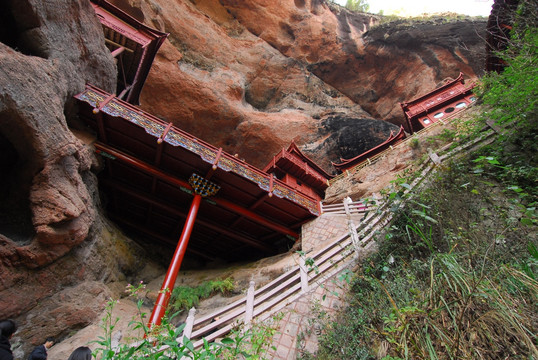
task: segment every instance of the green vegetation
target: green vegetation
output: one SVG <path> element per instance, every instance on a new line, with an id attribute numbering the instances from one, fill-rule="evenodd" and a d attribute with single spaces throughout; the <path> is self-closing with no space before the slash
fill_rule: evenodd
<path id="1" fill-rule="evenodd" d="M 520 141 L 528 141 L 534 144 L 523 144 L 523 146 L 531 146 L 529 150 L 536 150 L 538 146 L 532 135 L 536 135 L 538 111 L 537 107 L 538 99 L 538 30 L 534 21 L 538 20 L 538 5 L 530 1 L 524 1 L 518 9 L 513 30 L 509 42 L 509 48 L 498 55 L 508 65 L 501 74 L 491 73 L 483 79 L 481 95 L 484 103 L 491 106 L 493 110 L 486 115 L 505 127 L 512 128 L 510 135 L 519 137 L 523 134 L 524 138 Z"/>
<path id="2" fill-rule="evenodd" d="M 370 29 L 381 27 L 393 29 L 405 30 L 407 28 L 414 25 L 427 23 L 442 24 L 462 21 L 465 20 L 483 20 L 483 17 L 477 16 L 474 17 L 466 15 L 448 12 L 439 14 L 426 14 L 415 16 L 405 16 L 395 13 L 388 15 L 384 15 L 381 11 L 379 14 L 381 17 L 379 23 Z"/>
<path id="3" fill-rule="evenodd" d="M 475 172 L 477 164 L 466 158 L 449 166 L 429 188 L 407 202 L 408 206 L 398 211 L 396 219 L 380 244 L 379 252 L 368 259 L 356 273 L 347 302 L 349 306 L 335 319 L 327 322 L 321 338 L 321 349 L 317 355 L 317 359 L 372 359 L 376 354 L 379 358 L 426 359 L 443 359 L 504 358 L 518 354 L 524 358 L 537 357 L 536 340 L 537 327 L 535 315 L 538 308 L 538 260 L 534 229 L 521 220 L 523 215 L 510 190 L 491 176 Z"/>
<path id="4" fill-rule="evenodd" d="M 348 9 L 353 11 L 368 12 L 370 7 L 367 1 L 365 0 L 347 0 L 345 7 Z"/>
<path id="5" fill-rule="evenodd" d="M 420 145 L 420 143 L 419 138 L 415 136 L 409 142 L 409 147 L 413 149 L 417 149 Z"/>
<path id="6" fill-rule="evenodd" d="M 233 278 L 227 278 L 223 280 L 219 279 L 204 282 L 196 287 L 184 286 L 176 286 L 172 292 L 169 304 L 169 310 L 171 313 L 180 312 L 184 310 L 188 310 L 193 307 L 197 306 L 202 299 L 207 298 L 216 293 L 220 293 L 224 295 L 231 293 L 234 289 Z"/>
<path id="7" fill-rule="evenodd" d="M 538 33 L 536 28 L 538 9 L 534 1 L 520 2 L 509 48 L 501 56 L 508 66 L 502 74 L 490 74 L 483 79 L 479 93 L 484 115 L 457 126 L 457 131 L 446 130 L 433 140 L 465 142 L 480 135 L 486 121 L 492 120 L 505 131 L 497 135 L 492 143 L 457 159 L 438 170 L 428 187 L 405 198 L 405 205 L 395 210 L 394 220 L 378 240 L 379 251 L 360 264 L 354 273 L 344 273 L 350 285 L 345 310 L 331 318 L 319 307 L 313 310 L 313 319 L 307 330 L 318 332 L 317 325 L 322 324 L 319 334 L 320 346 L 316 355 L 301 352 L 301 358 L 338 359 L 538 359 L 538 254 L 537 231 L 538 127 L 536 104 L 538 83 Z M 106 335 L 99 338 L 96 356 L 102 359 L 241 359 L 262 359 L 267 356 L 276 327 L 275 323 L 255 324 L 247 329 L 235 329 L 229 337 L 195 350 L 191 341 L 185 337 L 179 344 L 176 340 L 183 332 L 183 325 L 176 328 L 165 318 L 162 325 L 149 331 L 139 300 L 139 319 L 132 322 L 134 330 L 140 330 L 144 336 L 133 345 L 122 345 L 112 350 L 112 332 L 117 321 L 112 318 L 113 300 L 102 325 Z M 188 309 L 213 292 L 229 292 L 234 288 L 231 279 L 207 282 L 195 288 L 178 287 L 174 290 L 170 308 L 174 311 Z M 409 188 L 407 176 L 393 182 L 403 188 Z M 402 199 L 404 191 L 387 194 L 389 199 Z M 308 257 L 305 262 L 310 269 L 317 270 L 312 259 Z M 134 296 L 140 287 L 128 289 Z M 411 147 L 420 145 L 418 139 Z"/>
<path id="8" fill-rule="evenodd" d="M 435 136 L 430 137 L 426 139 L 426 142 L 430 144 L 434 144 L 438 141 L 444 143 L 452 142 L 456 137 L 456 135 L 457 135 L 455 131 L 447 128 L 444 128 L 441 133 Z"/>
<path id="9" fill-rule="evenodd" d="M 367 12 L 369 11 L 370 5 L 369 5 L 367 0 L 347 0 L 345 7 L 346 8 L 352 11 Z M 330 3 L 337 4 L 339 4 L 334 0 L 330 0 Z"/>
<path id="10" fill-rule="evenodd" d="M 453 161 L 439 170 L 427 188 L 406 198 L 405 206 L 395 211 L 395 219 L 379 241 L 379 251 L 361 264 L 354 276 L 344 310 L 333 318 L 324 317 L 317 359 L 538 359 L 538 324 L 536 318 L 538 311 L 538 248 L 537 235 L 538 173 L 537 142 L 538 126 L 536 105 L 538 82 L 538 35 L 536 23 L 538 9 L 533 1 L 523 1 L 519 7 L 509 47 L 502 55 L 508 66 L 502 74 L 490 74 L 483 79 L 480 94 L 484 115 L 458 127 L 458 133 L 447 132 L 439 135 L 448 140 L 466 141 L 480 135 L 486 120 L 493 120 L 504 130 L 492 143 Z M 390 194 L 389 198 L 403 197 L 403 190 Z"/>
<path id="11" fill-rule="evenodd" d="M 138 300 L 138 315 L 130 322 L 130 331 L 143 335 L 132 338 L 131 344 L 121 344 L 116 347 L 112 348 L 112 335 L 119 318 L 113 318 L 112 314 L 116 301 L 112 300 L 107 303 L 106 314 L 101 324 L 105 335 L 99 337 L 95 343 L 99 346 L 93 353 L 94 357 L 103 360 L 161 360 L 184 359 L 202 359 L 206 360 L 222 359 L 226 360 L 245 359 L 259 360 L 268 358 L 270 346 L 270 341 L 276 333 L 276 326 L 282 317 L 280 313 L 268 322 L 260 323 L 253 322 L 248 328 L 239 326 L 232 330 L 228 337 L 216 342 L 210 343 L 204 341 L 202 346 L 198 349 L 194 349 L 194 343 L 184 336 L 179 343 L 176 339 L 181 337 L 185 324 L 175 328 L 170 322 L 171 318 L 164 317 L 161 325 L 149 330 L 146 325 L 147 321 L 146 314 L 141 311 L 143 300 Z M 145 286 L 141 283 L 137 286 L 128 285 L 127 290 L 131 296 L 135 297 Z"/>

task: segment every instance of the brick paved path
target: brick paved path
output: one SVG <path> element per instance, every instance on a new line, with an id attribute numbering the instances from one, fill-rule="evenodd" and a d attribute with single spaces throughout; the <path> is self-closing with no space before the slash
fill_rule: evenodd
<path id="1" fill-rule="evenodd" d="M 337 274 L 328 279 L 324 279 L 323 284 L 317 283 L 310 284 L 310 290 L 298 299 L 281 310 L 284 315 L 278 326 L 278 333 L 274 336 L 273 341 L 276 351 L 270 353 L 270 358 L 283 360 L 294 359 L 303 352 L 315 353 L 318 346 L 317 338 L 320 330 L 319 323 L 316 319 L 321 310 L 329 315 L 334 314 L 342 304 L 340 298 L 345 295 L 346 283 L 337 279 Z M 335 239 L 344 235 L 348 232 L 348 218 L 344 215 L 324 214 L 315 220 L 305 225 L 302 230 L 303 237 L 302 242 L 303 250 L 308 258 L 308 253 L 329 243 L 330 239 Z M 353 215 L 352 219 L 355 224 L 359 223 L 363 215 Z"/>

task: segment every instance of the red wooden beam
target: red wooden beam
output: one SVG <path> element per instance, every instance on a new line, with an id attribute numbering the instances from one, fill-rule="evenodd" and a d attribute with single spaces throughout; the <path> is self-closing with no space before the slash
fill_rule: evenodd
<path id="1" fill-rule="evenodd" d="M 126 50 L 126 48 L 122 46 L 119 47 L 111 52 L 112 57 L 116 57 L 118 56 Z"/>
<path id="2" fill-rule="evenodd" d="M 141 161 L 131 156 L 121 152 L 105 144 L 97 142 L 94 145 L 97 150 L 105 152 L 130 165 L 168 182 L 188 189 L 192 189 L 191 185 L 187 182 L 164 172 L 158 168 Z M 273 222 L 264 218 L 263 217 L 229 201 L 218 197 L 213 197 L 210 199 L 219 205 L 231 211 L 235 212 L 252 220 L 262 225 L 286 235 L 288 235 L 296 239 L 299 239 L 299 234 L 282 225 Z"/>
<path id="3" fill-rule="evenodd" d="M 164 210 L 175 215 L 186 218 L 187 214 L 172 206 L 165 204 L 161 201 L 135 191 L 128 187 L 109 180 L 104 180 L 105 185 L 112 188 L 116 191 L 123 192 L 137 199 Z M 274 253 L 274 249 L 263 243 L 255 239 L 238 234 L 226 228 L 222 228 L 200 219 L 197 219 L 197 223 L 205 227 L 206 227 L 244 243 L 257 248 L 265 252 L 270 254 Z"/>
<path id="4" fill-rule="evenodd" d="M 210 200 L 212 200 L 219 205 L 227 209 L 235 212 L 256 222 L 267 227 L 282 233 L 290 236 L 297 240 L 299 238 L 299 234 L 283 226 L 274 223 L 264 218 L 263 217 L 225 199 L 215 197 Z"/>

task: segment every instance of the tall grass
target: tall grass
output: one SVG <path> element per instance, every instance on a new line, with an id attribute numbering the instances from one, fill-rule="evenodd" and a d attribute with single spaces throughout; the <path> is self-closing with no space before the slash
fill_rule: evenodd
<path id="1" fill-rule="evenodd" d="M 448 165 L 426 189 L 396 213 L 394 222 L 379 244 L 379 251 L 359 266 L 347 300 L 348 307 L 335 318 L 326 322 L 325 329 L 320 337 L 320 348 L 316 355 L 318 359 L 524 359 L 538 359 L 537 343 L 538 321 L 538 254 L 532 229 L 519 221 L 521 210 L 512 199 L 513 193 L 503 190 L 503 184 L 494 181 L 487 172 L 473 173 L 475 164 L 468 158 L 461 158 L 459 162 Z"/>
<path id="2" fill-rule="evenodd" d="M 536 316 L 532 311 L 521 306 L 524 299 L 508 294 L 504 282 L 508 279 L 525 284 L 526 292 L 537 294 L 538 283 L 518 270 L 504 267 L 492 278 L 479 271 L 468 270 L 461 266 L 454 254 L 441 254 L 433 257 L 431 264 L 431 283 L 413 303 L 399 308 L 394 303 L 390 316 L 384 318 L 383 329 L 378 334 L 393 345 L 391 349 L 392 354 L 403 358 L 418 359 L 454 359 L 505 358 L 511 356 L 526 354 L 538 358 L 538 351 L 535 344 L 537 339 L 529 320 Z"/>

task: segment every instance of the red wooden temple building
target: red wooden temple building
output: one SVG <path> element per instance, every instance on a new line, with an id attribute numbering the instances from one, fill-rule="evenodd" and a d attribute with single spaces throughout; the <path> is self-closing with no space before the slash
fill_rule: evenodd
<path id="1" fill-rule="evenodd" d="M 148 75 L 156 53 L 169 34 L 153 29 L 145 25 L 105 0 L 91 0 L 92 5 L 103 27 L 106 45 L 117 60 L 118 78 L 116 93 L 119 98 L 135 105 L 139 104 L 140 93 Z"/>
<path id="2" fill-rule="evenodd" d="M 353 158 L 349 159 L 345 159 L 341 158 L 341 163 L 336 163 L 332 162 L 332 164 L 338 172 L 342 173 L 355 167 L 365 162 L 369 159 L 382 152 L 406 137 L 405 132 L 402 125 L 399 130 L 396 134 L 392 130 L 387 140 L 365 152 Z"/>
<path id="3" fill-rule="evenodd" d="M 301 152 L 293 141 L 287 149 L 282 149 L 267 165 L 264 169 L 265 173 L 273 174 L 279 179 L 289 186 L 302 193 L 308 195 L 321 201 L 324 197 L 325 190 L 328 186 L 328 181 L 334 177 L 327 173 L 315 163 Z"/>
<path id="4" fill-rule="evenodd" d="M 168 35 L 147 27 L 104 0 L 91 0 L 96 13 L 102 23 L 107 47 L 118 60 L 118 80 L 117 95 L 107 93 L 89 84 L 77 97 L 80 117 L 96 135 L 95 150 L 103 156 L 104 170 L 99 173 L 99 185 L 107 215 L 135 238 L 149 245 L 158 243 L 171 248 L 172 259 L 150 319 L 150 326 L 159 324 L 164 313 L 184 256 L 199 262 L 246 261 L 285 252 L 300 238 L 301 225 L 320 214 L 320 201 L 331 177 L 299 151 L 295 143 L 275 156 L 264 172 L 229 154 L 136 107 L 144 83 L 157 50 Z"/>
<path id="5" fill-rule="evenodd" d="M 408 102 L 401 103 L 400 105 L 404 113 L 407 129 L 411 133 L 420 130 L 429 126 L 434 123 L 442 120 L 460 111 L 476 100 L 476 96 L 471 92 L 475 85 L 473 82 L 466 84 L 463 78 L 463 73 L 460 72 L 459 76 L 455 79 L 450 79 L 444 84 L 438 88 L 433 90 L 426 94 Z"/>
<path id="6" fill-rule="evenodd" d="M 196 192 L 194 181 L 211 180 L 216 194 L 207 197 L 207 212 L 200 213 L 195 233 L 195 239 L 187 252 L 202 260 L 211 261 L 219 259 L 232 260 L 242 260 L 259 256 L 274 255 L 298 239 L 301 225 L 319 214 L 319 202 L 322 192 L 321 178 L 311 185 L 305 182 L 301 187 L 291 186 L 274 175 L 258 169 L 239 159 L 159 119 L 120 99 L 88 84 L 85 91 L 75 97 L 79 100 L 79 116 L 96 132 L 98 140 L 94 146 L 105 158 L 105 171 L 100 174 L 100 182 L 107 195 L 107 211 L 112 218 L 138 231 L 146 237 L 163 243 L 176 244 L 178 219 L 184 218 L 186 214 L 185 206 Z M 311 181 L 314 176 L 309 172 L 303 181 Z"/>
<path id="7" fill-rule="evenodd" d="M 329 176 L 301 153 L 293 143 L 287 151 L 276 156 L 267 168 L 274 173 L 269 174 L 183 131 L 100 89 L 87 85 L 85 91 L 77 95 L 80 117 L 96 135 L 95 149 L 103 157 L 104 169 L 99 175 L 100 190 L 105 196 L 107 216 L 148 243 L 157 242 L 177 248 L 163 288 L 172 289 L 184 255 L 204 262 L 221 261 L 241 261 L 274 255 L 286 251 L 298 240 L 301 225 L 320 214 L 320 202 Z M 154 324 L 159 323 L 162 313 L 151 317 Z"/>

